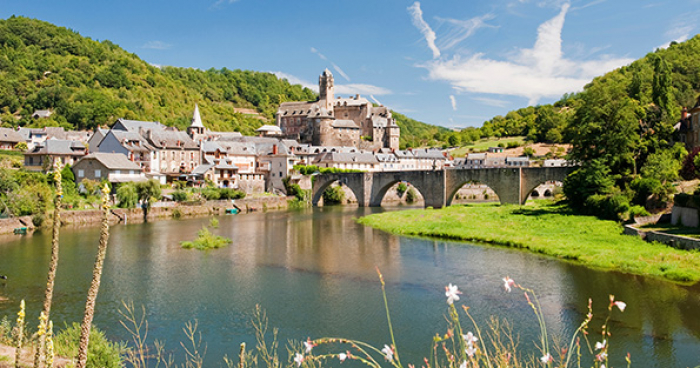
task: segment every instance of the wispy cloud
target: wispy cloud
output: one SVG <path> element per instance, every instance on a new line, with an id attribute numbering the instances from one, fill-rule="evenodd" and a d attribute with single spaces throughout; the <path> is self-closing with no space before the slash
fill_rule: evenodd
<path id="1" fill-rule="evenodd" d="M 505 107 L 509 105 L 509 101 L 498 99 L 489 98 L 483 97 L 476 97 L 472 99 L 479 102 L 480 102 L 485 105 L 497 107 L 501 108 Z"/>
<path id="2" fill-rule="evenodd" d="M 336 84 L 335 87 L 335 93 L 339 95 L 343 94 L 348 95 L 362 94 L 363 95 L 387 95 L 392 94 L 391 90 L 381 87 L 368 84 L 344 84 L 340 85 Z"/>
<path id="3" fill-rule="evenodd" d="M 376 104 L 381 105 L 383 104 L 373 95 L 370 95 L 370 99 L 374 101 Z"/>
<path id="4" fill-rule="evenodd" d="M 170 48 L 173 46 L 170 44 L 168 44 L 161 41 L 153 40 L 155 41 L 149 41 L 140 47 L 146 49 L 165 50 Z"/>
<path id="5" fill-rule="evenodd" d="M 666 37 L 671 40 L 658 47 L 661 48 L 667 48 L 671 42 L 683 42 L 689 39 L 694 28 L 694 26 L 690 24 L 686 23 L 676 23 L 672 28 L 665 32 Z"/>
<path id="6" fill-rule="evenodd" d="M 436 59 L 441 55 L 440 51 L 435 43 L 436 35 L 432 28 L 427 24 L 423 18 L 423 13 L 420 7 L 420 2 L 416 1 L 413 5 L 408 8 L 409 12 L 412 17 L 413 25 L 421 32 L 433 54 L 433 58 Z"/>
<path id="7" fill-rule="evenodd" d="M 441 35 L 440 39 L 438 43 L 441 50 L 447 50 L 455 46 L 474 34 L 478 29 L 487 27 L 492 28 L 498 28 L 485 22 L 496 17 L 492 14 L 487 14 L 482 16 L 471 18 L 472 19 L 463 20 L 435 17 L 441 23 L 450 25 L 449 31 L 445 35 Z"/>
<path id="8" fill-rule="evenodd" d="M 449 59 L 429 61 L 419 66 L 428 70 L 428 79 L 448 81 L 456 91 L 518 96 L 527 98 L 532 106 L 542 97 L 558 97 L 565 93 L 579 90 L 594 77 L 633 61 L 629 58 L 618 58 L 604 55 L 592 60 L 579 61 L 568 59 L 563 56 L 561 35 L 566 15 L 570 6 L 567 2 L 556 16 L 540 25 L 537 32 L 537 39 L 533 48 L 517 50 L 509 60 L 497 60 L 488 58 L 482 53 L 477 53 L 467 57 L 456 55 Z"/>
<path id="9" fill-rule="evenodd" d="M 450 95 L 449 97 L 453 111 L 457 111 L 457 104 L 456 99 L 454 95 Z"/>
<path id="10" fill-rule="evenodd" d="M 319 56 L 322 60 L 327 61 L 328 61 L 336 72 L 340 74 L 343 78 L 349 82 L 351 80 L 350 78 L 338 65 L 331 61 L 323 54 L 320 51 L 313 47 L 310 48 L 311 52 Z"/>
<path id="11" fill-rule="evenodd" d="M 231 4 L 237 2 L 241 0 L 218 0 L 211 6 L 217 8 L 225 4 Z"/>

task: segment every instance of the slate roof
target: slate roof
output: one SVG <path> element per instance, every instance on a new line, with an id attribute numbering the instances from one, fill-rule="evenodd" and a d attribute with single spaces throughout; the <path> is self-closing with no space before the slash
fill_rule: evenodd
<path id="1" fill-rule="evenodd" d="M 53 139 L 48 139 L 25 153 L 25 155 L 84 155 L 86 151 L 86 147 L 82 142 L 76 141 Z"/>
<path id="2" fill-rule="evenodd" d="M 318 163 L 326 162 L 343 163 L 360 163 L 377 164 L 378 162 L 376 156 L 371 153 L 351 153 L 331 152 L 327 152 L 318 156 L 314 161 Z"/>
<path id="3" fill-rule="evenodd" d="M 23 138 L 18 132 L 13 129 L 9 128 L 0 128 L 0 142 L 7 142 L 16 143 L 26 141 Z"/>
<path id="4" fill-rule="evenodd" d="M 150 130 L 146 136 L 146 138 L 151 145 L 159 149 L 183 148 L 188 149 L 198 149 L 199 147 L 196 142 L 192 140 L 186 132 L 162 130 Z"/>
<path id="5" fill-rule="evenodd" d="M 112 130 L 109 132 L 115 136 L 115 137 L 124 147 L 133 152 L 148 152 L 155 151 L 155 148 L 148 143 L 141 135 L 135 132 L 126 131 L 120 130 Z"/>
<path id="6" fill-rule="evenodd" d="M 124 154 L 118 153 L 103 153 L 96 152 L 87 155 L 81 158 L 76 164 L 88 160 L 94 160 L 98 161 L 107 168 L 113 170 L 134 170 L 140 172 L 141 168 L 135 163 L 129 160 Z"/>
<path id="7" fill-rule="evenodd" d="M 190 127 L 195 127 L 204 128 L 201 118 L 198 106 L 199 105 L 195 104 L 195 109 L 193 115 L 193 116 Z"/>
<path id="8" fill-rule="evenodd" d="M 167 127 L 158 122 L 150 122 L 144 121 L 130 120 L 119 118 L 115 124 L 118 128 L 120 125 L 128 131 L 135 132 L 139 132 L 139 129 L 163 130 Z"/>

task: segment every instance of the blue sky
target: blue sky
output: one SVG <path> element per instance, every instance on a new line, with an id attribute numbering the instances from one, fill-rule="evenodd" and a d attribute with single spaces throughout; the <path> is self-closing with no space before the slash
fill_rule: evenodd
<path id="1" fill-rule="evenodd" d="M 318 76 L 326 67 L 335 75 L 336 95 L 349 96 L 357 93 L 418 120 L 448 127 L 481 126 L 484 121 L 517 108 L 556 101 L 565 93 L 579 91 L 594 77 L 626 64 L 672 41 L 683 41 L 700 32 L 700 0 L 459 0 L 425 1 L 365 0 L 343 1 L 235 0 L 105 1 L 69 0 L 61 1 L 0 0 L 0 19 L 20 15 L 39 19 L 70 28 L 85 36 L 100 40 L 108 39 L 152 64 L 206 69 L 222 67 L 272 72 L 289 80 L 316 89 Z"/>

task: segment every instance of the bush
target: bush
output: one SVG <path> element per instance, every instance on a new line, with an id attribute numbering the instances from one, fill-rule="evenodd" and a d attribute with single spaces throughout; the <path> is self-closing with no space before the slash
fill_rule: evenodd
<path id="1" fill-rule="evenodd" d="M 32 222 L 35 227 L 41 227 L 43 224 L 45 220 L 45 216 L 42 214 L 36 214 L 32 216 Z"/>
<path id="2" fill-rule="evenodd" d="M 121 354 L 126 353 L 126 347 L 122 344 L 111 342 L 106 338 L 104 333 L 93 327 L 90 332 L 88 350 L 88 354 L 87 367 L 102 368 L 122 368 Z M 69 327 L 67 327 L 54 337 L 56 355 L 68 357 L 72 357 L 77 356 L 80 336 L 80 324 L 74 323 Z"/>
<path id="3" fill-rule="evenodd" d="M 403 182 L 400 182 L 397 187 L 396 191 L 398 196 L 401 198 L 407 190 L 408 188 L 407 184 Z"/>
<path id="4" fill-rule="evenodd" d="M 182 202 L 187 200 L 188 196 L 188 194 L 186 191 L 182 190 L 177 190 L 172 193 L 173 200 L 178 202 Z"/>
<path id="5" fill-rule="evenodd" d="M 131 183 L 125 183 L 120 186 L 117 190 L 116 195 L 118 202 L 118 206 L 121 208 L 135 208 L 138 201 L 138 193 L 135 186 Z"/>
<path id="6" fill-rule="evenodd" d="M 585 203 L 585 209 L 587 214 L 594 215 L 600 218 L 619 221 L 623 219 L 627 214 L 630 209 L 630 205 L 629 198 L 623 194 L 613 194 L 611 195 L 599 194 L 588 197 Z"/>
<path id="7" fill-rule="evenodd" d="M 409 203 L 414 203 L 417 199 L 417 195 L 414 188 L 412 187 L 410 188 L 409 188 L 406 194 L 406 202 Z"/>
<path id="8" fill-rule="evenodd" d="M 334 187 L 330 186 L 323 192 L 323 200 L 324 205 L 334 204 L 338 204 L 343 202 L 345 198 L 345 193 L 342 188 L 343 187 L 338 186 Z"/>
<path id="9" fill-rule="evenodd" d="M 233 241 L 231 239 L 216 235 L 212 234 L 205 225 L 203 228 L 199 230 L 197 239 L 193 241 L 182 241 L 181 244 L 182 248 L 189 249 L 195 248 L 201 250 L 214 249 L 223 247 L 231 243 Z"/>

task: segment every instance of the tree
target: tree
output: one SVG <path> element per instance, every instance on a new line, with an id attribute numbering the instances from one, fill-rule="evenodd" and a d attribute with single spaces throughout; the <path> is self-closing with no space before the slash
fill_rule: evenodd
<path id="1" fill-rule="evenodd" d="M 15 150 L 22 152 L 24 152 L 28 150 L 28 147 L 26 142 L 18 142 L 14 147 Z"/>
<path id="2" fill-rule="evenodd" d="M 116 192 L 116 196 L 119 203 L 119 207 L 124 208 L 134 208 L 138 202 L 138 194 L 135 185 L 132 183 L 127 183 L 120 185 Z"/>
<path id="3" fill-rule="evenodd" d="M 588 198 L 595 195 L 607 195 L 613 193 L 614 181 L 610 175 L 610 170 L 601 159 L 596 159 L 588 162 L 584 162 L 582 166 L 567 176 L 563 185 L 563 190 L 571 207 L 581 210 L 585 209 L 585 205 Z"/>
<path id="4" fill-rule="evenodd" d="M 136 184 L 136 191 L 144 213 L 144 219 L 146 222 L 149 208 L 150 210 L 151 202 L 159 200 L 161 195 L 161 191 L 159 182 L 153 179 L 144 182 L 140 182 Z"/>
<path id="5" fill-rule="evenodd" d="M 604 81 L 595 80 L 582 94 L 582 104 L 577 111 L 574 122 L 571 157 L 584 163 L 595 160 L 599 160 L 601 164 L 610 168 L 612 174 L 626 175 L 635 170 L 635 154 L 640 143 L 640 137 L 638 133 L 640 116 L 644 114 L 639 108 L 637 102 L 628 96 L 622 76 L 612 75 Z"/>
<path id="6" fill-rule="evenodd" d="M 535 155 L 535 150 L 531 147 L 525 147 L 523 150 L 523 154 L 528 157 L 531 157 Z"/>
<path id="7" fill-rule="evenodd" d="M 655 104 L 660 107 L 663 112 L 665 120 L 672 121 L 676 115 L 676 107 L 673 88 L 671 71 L 665 59 L 657 54 L 656 53 L 652 59 L 654 67 L 654 74 L 652 86 L 652 99 Z"/>

